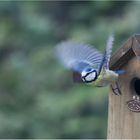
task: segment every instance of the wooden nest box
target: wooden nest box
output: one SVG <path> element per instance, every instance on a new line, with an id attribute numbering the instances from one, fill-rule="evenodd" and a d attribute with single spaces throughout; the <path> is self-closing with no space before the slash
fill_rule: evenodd
<path id="1" fill-rule="evenodd" d="M 126 70 L 126 74 L 119 76 L 118 82 L 117 80 L 118 85 L 114 84 L 110 90 L 109 99 L 109 105 L 108 126 L 108 138 L 113 139 L 128 139 L 126 138 L 133 139 L 140 139 L 140 99 L 139 101 L 140 95 L 140 35 L 136 34 L 129 38 L 123 45 L 120 49 L 118 49 L 111 58 L 110 65 L 110 69 L 112 70 L 116 70 L 121 69 Z M 114 92 L 120 92 L 121 94 L 120 96 L 116 96 L 115 97 Z"/>

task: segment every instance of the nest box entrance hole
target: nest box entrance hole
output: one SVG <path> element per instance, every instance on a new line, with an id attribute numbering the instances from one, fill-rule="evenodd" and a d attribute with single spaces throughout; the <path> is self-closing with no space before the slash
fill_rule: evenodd
<path id="1" fill-rule="evenodd" d="M 136 94 L 140 96 L 140 78 L 136 78 L 132 79 L 132 80 L 131 84 L 133 89 L 135 93 Z"/>

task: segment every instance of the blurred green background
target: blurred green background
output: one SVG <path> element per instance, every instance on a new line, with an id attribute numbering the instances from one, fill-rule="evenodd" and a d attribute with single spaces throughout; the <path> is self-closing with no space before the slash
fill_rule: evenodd
<path id="1" fill-rule="evenodd" d="M 1 1 L 0 4 L 0 138 L 106 138 L 107 130 L 108 98 L 108 94 L 109 88 L 95 88 L 90 86 L 73 83 L 71 72 L 65 69 L 59 63 L 54 56 L 54 49 L 57 43 L 63 40 L 70 39 L 94 45 L 101 51 L 104 50 L 109 33 L 114 32 L 115 36 L 114 51 L 124 43 L 132 34 L 140 32 L 140 2 L 132 1 L 119 2 L 107 1 L 103 1 L 99 2 L 95 1 L 87 1 L 83 2 L 77 1 L 48 1 L 17 2 L 11 1 L 7 2 Z"/>

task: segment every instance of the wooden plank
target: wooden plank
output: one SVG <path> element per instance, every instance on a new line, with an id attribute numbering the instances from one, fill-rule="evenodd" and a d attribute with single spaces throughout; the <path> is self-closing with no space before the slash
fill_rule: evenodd
<path id="1" fill-rule="evenodd" d="M 129 61 L 132 57 L 136 55 L 139 59 L 140 61 L 140 44 L 139 46 L 140 42 L 140 34 L 136 34 L 134 35 L 127 40 L 122 46 L 122 47 L 117 50 L 112 56 L 110 62 L 110 69 L 114 70 L 119 69 Z"/>
<path id="2" fill-rule="evenodd" d="M 132 47 L 133 40 L 132 37 L 130 38 L 124 43 L 122 47 L 117 50 L 112 56 L 110 62 L 110 69 L 114 70 L 118 69 L 127 63 L 128 60 L 129 62 L 129 58 L 130 60 L 131 58 L 134 54 L 133 54 L 131 49 Z M 125 60 L 127 59 L 127 61 Z"/>
<path id="3" fill-rule="evenodd" d="M 124 44 L 122 48 L 121 48 L 112 56 L 110 66 L 111 69 L 118 69 L 120 68 L 126 70 L 127 73 L 123 75 L 119 76 L 118 83 L 120 86 L 120 90 L 122 94 L 123 95 L 119 96 L 114 95 L 113 91 L 110 89 L 109 99 L 109 103 L 108 110 L 109 108 L 108 119 L 108 139 L 140 139 L 140 131 L 139 133 L 140 127 L 140 113 L 133 112 L 128 109 L 127 104 L 128 101 L 132 100 L 133 95 L 137 95 L 133 82 L 135 78 L 136 78 L 140 79 L 140 71 L 139 73 L 140 67 L 140 61 L 139 56 L 140 58 L 140 35 L 134 35 Z"/>
<path id="4" fill-rule="evenodd" d="M 138 60 L 140 61 L 140 35 L 135 35 L 133 38 L 133 42 L 132 47 L 133 51 L 135 54 Z"/>
<path id="5" fill-rule="evenodd" d="M 127 70 L 127 74 L 120 76 L 118 82 L 120 84 L 120 88 L 122 95 L 120 96 L 115 96 L 111 89 L 110 91 L 109 98 L 109 106 L 108 125 L 108 139 L 140 139 L 140 131 L 139 133 L 140 127 L 140 113 L 136 113 L 129 110 L 127 106 L 127 101 L 131 100 L 133 95 L 137 94 L 136 93 L 134 87 L 134 86 L 132 83 L 133 78 L 140 78 L 140 74 L 139 70 L 140 68 L 140 64 L 136 57 L 134 57 L 122 68 L 126 70 Z"/>

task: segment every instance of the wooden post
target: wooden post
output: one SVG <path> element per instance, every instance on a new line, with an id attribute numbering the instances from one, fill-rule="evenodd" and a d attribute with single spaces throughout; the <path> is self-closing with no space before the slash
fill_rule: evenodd
<path id="1" fill-rule="evenodd" d="M 108 124 L 108 131 L 107 138 L 110 139 L 140 139 L 140 112 L 135 112 L 131 111 L 128 107 L 128 101 L 132 100 L 135 95 L 139 97 L 140 95 L 140 58 L 139 60 L 140 54 L 140 35 L 133 35 L 133 36 L 129 38 L 123 46 L 112 56 L 110 64 L 110 68 L 113 70 L 122 69 L 126 69 L 127 73 L 119 77 L 118 81 L 116 82 L 119 84 L 119 88 L 122 94 L 118 96 L 113 93 L 112 89 L 110 89 L 109 99 L 109 103 Z M 138 108 L 140 111 L 139 106 L 140 108 L 139 103 Z M 138 104 L 140 101 L 137 101 Z"/>

